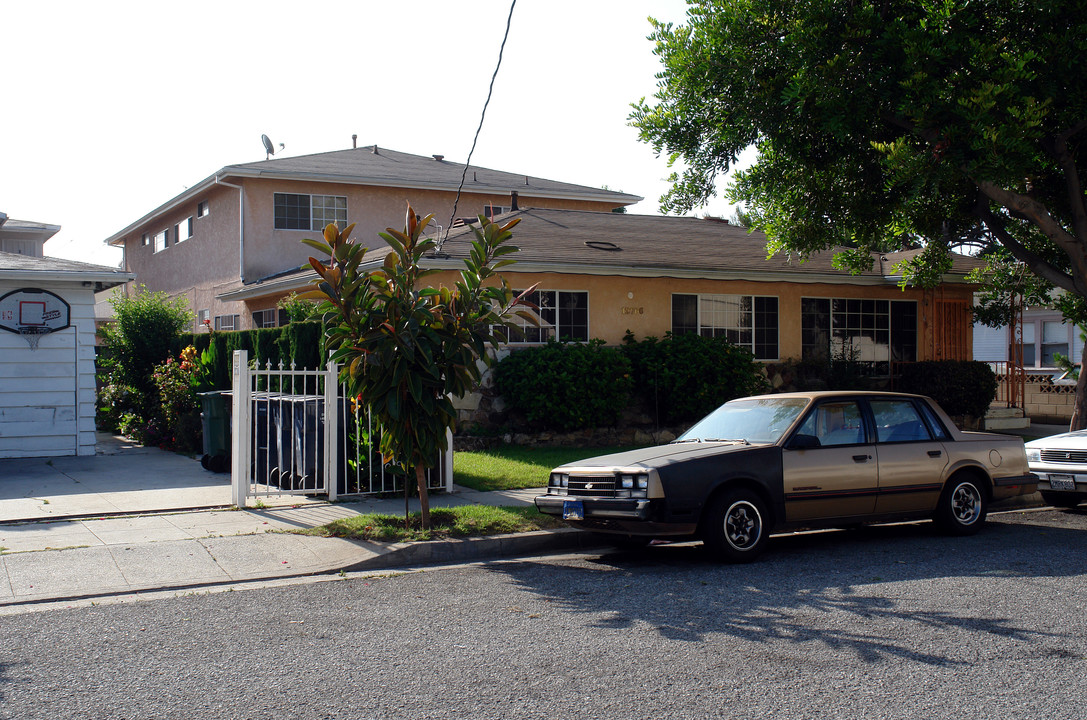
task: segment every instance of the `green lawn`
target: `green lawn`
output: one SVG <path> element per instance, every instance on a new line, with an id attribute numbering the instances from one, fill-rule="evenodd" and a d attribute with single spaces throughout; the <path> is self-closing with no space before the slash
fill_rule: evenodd
<path id="1" fill-rule="evenodd" d="M 482 491 L 529 488 L 546 486 L 550 471 L 555 467 L 570 462 L 601 455 L 635 449 L 635 447 L 607 447 L 585 448 L 549 447 L 544 448 L 510 445 L 503 445 L 491 450 L 475 452 L 459 451 L 454 454 L 454 482 L 459 485 Z"/>
<path id="2" fill-rule="evenodd" d="M 293 531 L 297 534 L 390 542 L 429 540 L 451 537 L 481 536 L 525 532 L 563 527 L 564 523 L 556 518 L 541 513 L 534 507 L 500 507 L 468 505 L 451 508 L 435 508 L 431 510 L 431 531 L 423 532 L 420 528 L 420 516 L 418 512 L 411 513 L 407 528 L 403 516 L 368 514 L 341 519 L 316 528 Z"/>

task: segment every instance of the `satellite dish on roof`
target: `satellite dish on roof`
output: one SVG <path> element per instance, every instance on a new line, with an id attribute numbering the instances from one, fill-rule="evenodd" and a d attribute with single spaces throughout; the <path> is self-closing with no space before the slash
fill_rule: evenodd
<path id="1" fill-rule="evenodd" d="M 266 151 L 266 159 L 270 158 L 275 153 L 275 149 L 271 140 L 266 134 L 262 134 L 261 139 L 263 144 Z"/>

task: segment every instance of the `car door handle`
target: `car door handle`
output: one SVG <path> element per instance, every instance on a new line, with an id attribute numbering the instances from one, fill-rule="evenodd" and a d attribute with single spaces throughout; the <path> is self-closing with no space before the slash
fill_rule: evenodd
<path id="1" fill-rule="evenodd" d="M 937 458 L 941 456 L 942 455 L 942 451 L 938 450 L 934 450 L 932 451 L 928 451 L 928 456 L 933 458 Z"/>
<path id="2" fill-rule="evenodd" d="M 852 456 L 853 460 L 858 463 L 866 462 L 872 456 L 865 455 L 856 455 Z"/>

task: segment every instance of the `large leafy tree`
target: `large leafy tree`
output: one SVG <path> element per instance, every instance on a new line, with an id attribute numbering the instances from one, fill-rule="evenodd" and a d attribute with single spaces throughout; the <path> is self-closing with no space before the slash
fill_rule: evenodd
<path id="1" fill-rule="evenodd" d="M 995 272 L 988 275 L 989 322 L 1008 319 L 999 301 L 1014 291 L 1059 307 L 1075 321 L 1083 322 L 1087 282 L 1087 207 L 1081 177 L 1087 157 L 1087 15 L 1080 0 L 691 0 L 686 25 L 654 24 L 655 51 L 662 63 L 656 97 L 636 103 L 630 118 L 645 140 L 682 167 L 662 201 L 663 210 L 688 210 L 704 203 L 744 149 L 755 144 L 759 157 L 753 166 L 737 173 L 726 191 L 731 200 L 745 203 L 754 226 L 768 233 L 770 248 L 804 255 L 839 245 L 854 248 L 839 255 L 840 265 L 856 268 L 871 264 L 869 250 L 885 248 L 889 238 L 921 242 L 926 251 L 902 268 L 911 283 L 933 284 L 950 264 L 948 250 L 966 240 L 979 246 Z M 1087 403 L 1083 373 L 1077 403 Z"/>
<path id="2" fill-rule="evenodd" d="M 354 225 L 340 231 L 334 223 L 326 226 L 322 241 L 302 240 L 328 258 L 308 260 L 319 276 L 313 296 L 323 297 L 322 309 L 331 316 L 326 341 L 332 360 L 342 364 L 341 378 L 369 409 L 382 428 L 380 447 L 384 460 L 415 476 L 421 501 L 422 529 L 430 528 L 429 503 L 425 473 L 438 462 L 439 451 L 447 449 L 447 432 L 457 421 L 452 399 L 473 389 L 480 379 L 482 368 L 493 360 L 489 351 L 507 340 L 515 316 L 532 317 L 514 308 L 524 302 L 525 293 L 516 297 L 498 270 L 514 261 L 508 256 L 519 249 L 508 243 L 519 218 L 500 225 L 480 216 L 480 228 L 472 227 L 477 238 L 454 287 L 429 287 L 425 279 L 439 271 L 425 268 L 425 257 L 435 251 L 437 241 L 423 234 L 432 217 L 419 218 L 409 204 L 403 232 L 389 228 L 379 236 L 389 245 L 380 265 L 366 269 L 374 255 L 349 237 Z"/>

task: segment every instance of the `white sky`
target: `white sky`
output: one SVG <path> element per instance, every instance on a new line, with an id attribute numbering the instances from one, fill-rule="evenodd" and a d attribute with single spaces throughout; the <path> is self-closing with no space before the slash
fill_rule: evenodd
<path id="1" fill-rule="evenodd" d="M 509 0 L 359 0 L 339 2 L 192 0 L 176 3 L 36 0 L 5 5 L 0 63 L 0 209 L 12 218 L 62 225 L 62 230 L 46 244 L 46 254 L 109 265 L 120 262 L 119 250 L 103 246 L 104 239 L 225 165 L 263 160 L 262 133 L 286 147 L 277 158 L 349 148 L 355 132 L 360 146 L 373 144 L 420 155 L 443 154 L 451 161 L 467 160 L 509 13 Z M 655 215 L 669 169 L 626 123 L 632 101 L 653 95 L 659 63 L 650 43 L 647 16 L 682 24 L 686 6 L 683 0 L 518 0 L 502 63 L 472 165 L 637 194 L 647 198 L 629 211 Z M 732 215 L 732 206 L 720 199 L 691 214 Z"/>

